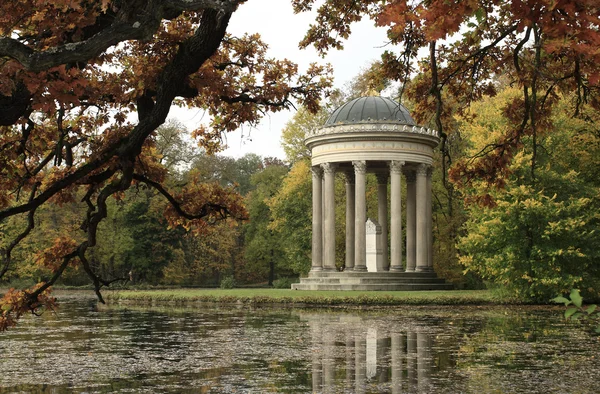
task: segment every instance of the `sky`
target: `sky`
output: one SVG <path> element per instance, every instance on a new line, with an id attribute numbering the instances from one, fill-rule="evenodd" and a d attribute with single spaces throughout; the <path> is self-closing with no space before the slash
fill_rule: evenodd
<path id="1" fill-rule="evenodd" d="M 268 56 L 280 59 L 287 58 L 298 64 L 301 71 L 306 69 L 311 62 L 328 63 L 333 66 L 335 87 L 341 88 L 373 60 L 379 59 L 386 42 L 385 29 L 375 27 L 373 21 L 366 19 L 352 26 L 353 33 L 341 51 L 331 51 L 323 60 L 312 47 L 304 50 L 298 49 L 298 44 L 304 36 L 310 25 L 314 20 L 316 12 L 308 12 L 297 15 L 293 13 L 291 2 L 286 0 L 248 0 L 234 13 L 229 24 L 228 32 L 238 37 L 246 33 L 258 33 L 269 46 Z M 280 143 L 281 130 L 293 116 L 294 111 L 281 111 L 266 116 L 258 126 L 252 129 L 246 126 L 234 132 L 227 133 L 225 143 L 229 147 L 220 154 L 238 158 L 248 153 L 255 153 L 264 157 L 275 157 L 286 159 Z M 191 130 L 195 129 L 197 124 L 203 121 L 204 113 L 200 110 L 185 110 L 173 107 L 170 117 L 179 120 Z"/>

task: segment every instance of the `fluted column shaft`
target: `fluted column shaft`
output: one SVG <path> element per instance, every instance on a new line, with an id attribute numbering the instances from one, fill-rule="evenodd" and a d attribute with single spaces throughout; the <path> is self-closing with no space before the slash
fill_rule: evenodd
<path id="1" fill-rule="evenodd" d="M 390 203 L 391 207 L 390 222 L 390 252 L 391 256 L 390 261 L 391 264 L 390 271 L 403 271 L 402 262 L 402 228 L 401 179 L 403 162 L 391 161 L 390 166 Z"/>
<path id="2" fill-rule="evenodd" d="M 427 226 L 428 222 L 427 215 L 428 211 L 427 206 L 427 178 L 428 166 L 425 164 L 419 164 L 416 171 L 416 239 L 416 271 L 425 272 L 428 270 L 428 253 L 429 249 L 428 244 L 429 237 L 427 233 Z"/>
<path id="3" fill-rule="evenodd" d="M 399 333 L 391 333 L 391 370 L 392 390 L 392 394 L 399 394 L 403 392 L 402 390 L 403 368 L 402 361 L 404 357 L 404 348 L 405 350 L 404 336 Z"/>
<path id="4" fill-rule="evenodd" d="M 336 347 L 335 344 L 335 335 L 331 326 L 328 326 L 322 334 L 323 336 L 323 359 L 322 363 L 323 369 L 323 393 L 333 393 L 335 384 L 335 361 L 334 356 Z"/>
<path id="5" fill-rule="evenodd" d="M 366 161 L 352 161 L 355 172 L 355 262 L 354 271 L 367 271 L 366 262 Z"/>
<path id="6" fill-rule="evenodd" d="M 325 163 L 321 165 L 323 169 L 325 182 L 324 183 L 324 216 L 325 218 L 323 231 L 324 235 L 323 268 L 324 271 L 333 271 L 336 269 L 335 262 L 335 183 L 335 165 L 331 163 Z"/>
<path id="7" fill-rule="evenodd" d="M 355 344 L 355 336 L 354 327 L 347 325 L 344 327 L 346 339 L 345 341 L 346 359 L 346 391 L 350 393 L 350 391 L 354 385 L 355 373 L 355 356 L 354 352 Z"/>
<path id="8" fill-rule="evenodd" d="M 311 336 L 312 342 L 312 347 L 311 351 L 312 355 L 312 388 L 313 392 L 321 392 L 322 388 L 323 375 L 322 370 L 322 355 L 321 350 L 323 346 L 322 342 L 323 328 L 322 324 L 318 321 L 312 321 L 310 325 Z"/>
<path id="9" fill-rule="evenodd" d="M 322 204 L 322 231 L 324 231 L 325 219 L 324 215 L 325 209 L 325 180 L 323 175 L 322 178 L 322 188 L 321 186 L 322 194 L 321 200 Z M 325 248 L 325 242 L 324 235 L 323 233 L 322 240 L 322 249 L 324 252 Z"/>
<path id="10" fill-rule="evenodd" d="M 427 243 L 428 247 L 428 261 L 427 266 L 429 272 L 434 272 L 433 263 L 433 239 L 432 206 L 432 167 L 429 167 L 427 175 L 427 200 L 426 204 L 427 210 L 427 233 L 428 239 Z"/>
<path id="11" fill-rule="evenodd" d="M 364 393 L 366 388 L 367 371 L 366 360 L 366 339 L 362 333 L 358 332 L 355 338 L 355 393 L 357 394 Z"/>
<path id="12" fill-rule="evenodd" d="M 387 191 L 388 187 L 387 185 L 389 176 L 388 173 L 379 173 L 375 176 L 377 177 L 378 207 L 378 221 L 381 226 L 382 231 L 381 236 L 379 239 L 380 244 L 379 246 L 383 254 L 382 258 L 384 271 L 389 269 L 388 250 L 388 208 Z"/>
<path id="13" fill-rule="evenodd" d="M 345 271 L 351 271 L 354 269 L 355 261 L 355 177 L 354 172 L 345 172 L 346 180 L 346 185 L 345 183 L 346 191 L 346 245 L 345 249 L 346 253 L 345 266 Z"/>
<path id="14" fill-rule="evenodd" d="M 416 249 L 415 251 L 416 243 L 416 188 L 414 171 L 408 171 L 406 174 L 407 192 L 406 211 L 406 272 L 414 272 L 416 267 Z"/>
<path id="15" fill-rule="evenodd" d="M 323 246 L 322 227 L 323 223 L 322 214 L 322 169 L 319 167 L 311 167 L 312 177 L 312 210 L 313 214 L 312 221 L 312 258 L 311 271 L 322 271 L 322 257 Z"/>
<path id="16" fill-rule="evenodd" d="M 407 366 L 407 372 L 408 388 L 407 392 L 414 392 L 416 388 L 417 384 L 417 336 L 416 332 L 407 332 L 407 358 L 406 362 Z"/>
<path id="17" fill-rule="evenodd" d="M 431 392 L 430 381 L 432 365 L 431 364 L 431 343 L 429 334 L 421 332 L 417 332 L 417 375 L 419 392 Z"/>

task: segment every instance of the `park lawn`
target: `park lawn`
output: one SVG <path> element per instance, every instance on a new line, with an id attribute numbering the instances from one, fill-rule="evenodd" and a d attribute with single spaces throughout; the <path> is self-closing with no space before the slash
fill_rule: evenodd
<path id="1" fill-rule="evenodd" d="M 418 291 L 314 291 L 282 289 L 246 288 L 244 289 L 178 289 L 156 290 L 126 290 L 104 291 L 105 297 L 108 302 L 215 302 L 224 303 L 275 304 L 328 305 L 420 305 L 444 305 L 503 304 L 509 301 L 488 290 Z"/>

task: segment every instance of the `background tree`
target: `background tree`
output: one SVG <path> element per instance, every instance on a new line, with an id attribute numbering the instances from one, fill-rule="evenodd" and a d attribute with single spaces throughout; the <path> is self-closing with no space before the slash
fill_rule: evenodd
<path id="1" fill-rule="evenodd" d="M 417 2 L 404 0 L 368 1 L 327 0 L 319 4 L 317 18 L 302 42 L 303 46 L 314 45 L 322 54 L 332 48 L 340 49 L 351 32 L 351 24 L 365 17 L 370 18 L 378 25 L 386 28 L 391 48 L 383 54 L 380 72 L 385 76 L 401 83 L 401 97 L 408 97 L 416 121 L 439 130 L 441 137 L 440 157 L 441 181 L 445 191 L 435 203 L 434 209 L 445 206 L 436 217 L 453 240 L 462 221 L 456 188 L 470 187 L 471 182 L 482 180 L 492 188 L 502 188 L 509 174 L 512 159 L 518 155 L 525 143 L 530 144 L 529 171 L 534 184 L 538 173 L 538 139 L 546 137 L 548 116 L 563 97 L 567 98 L 561 105 L 568 107 L 566 113 L 585 122 L 588 128 L 597 128 L 596 121 L 584 107 L 599 111 L 600 57 L 595 44 L 600 38 L 600 11 L 598 2 L 583 0 L 534 0 L 525 2 L 520 0 L 501 1 L 495 0 L 452 1 L 440 0 Z M 472 116 L 471 105 L 486 95 L 492 96 L 506 85 L 517 87 L 521 93 L 505 104 L 501 114 L 508 122 L 503 134 L 470 157 L 463 158 L 463 140 L 454 115 Z M 483 204 L 494 204 L 489 188 L 479 187 L 480 195 L 469 195 Z M 315 0 L 294 0 L 296 11 L 302 12 L 316 5 Z M 444 241 L 446 247 L 435 250 L 450 256 L 454 255 L 450 242 Z"/>
<path id="2" fill-rule="evenodd" d="M 340 49 L 351 32 L 350 24 L 369 16 L 377 25 L 386 27 L 392 48 L 384 53 L 382 72 L 389 78 L 400 81 L 406 88 L 402 90 L 415 104 L 414 114 L 418 123 L 434 126 L 441 134 L 442 170 L 444 186 L 452 188 L 446 176 L 453 162 L 450 147 L 455 131 L 450 125 L 453 121 L 453 113 L 462 112 L 485 94 L 494 94 L 498 88 L 493 82 L 495 76 L 502 75 L 513 85 L 519 87 L 521 94 L 508 104 L 504 113 L 511 123 L 504 136 L 474 159 L 478 166 L 456 165 L 451 173 L 453 177 L 467 182 L 483 177 L 489 184 L 502 186 L 502 175 L 524 136 L 532 136 L 534 140 L 531 168 L 535 174 L 537 152 L 535 139 L 543 127 L 544 113 L 557 102 L 559 92 L 575 92 L 571 105 L 572 114 L 582 117 L 581 106 L 587 102 L 593 109 L 599 110 L 600 57 L 595 44 L 600 38 L 600 10 L 597 2 L 585 0 L 561 0 L 509 1 L 489 0 L 412 2 L 407 0 L 367 1 L 328 0 L 319 6 L 317 19 L 302 42 L 302 46 L 313 45 L 323 53 L 332 48 Z M 296 12 L 306 11 L 315 5 L 315 0 L 293 0 Z"/>
<path id="3" fill-rule="evenodd" d="M 468 206 L 468 218 L 465 228 L 466 232 L 460 240 L 461 261 L 468 271 L 474 272 L 495 285 L 503 287 L 520 299 L 546 301 L 558 294 L 567 293 L 573 288 L 579 288 L 589 297 L 597 298 L 600 281 L 600 271 L 596 263 L 600 257 L 600 235 L 597 231 L 600 220 L 600 183 L 597 177 L 590 177 L 590 171 L 600 172 L 598 160 L 600 136 L 595 128 L 590 130 L 588 122 L 571 118 L 569 111 L 569 97 L 564 97 L 557 102 L 546 123 L 546 135 L 537 135 L 537 169 L 534 177 L 531 172 L 531 158 L 534 153 L 534 136 L 523 138 L 521 148 L 508 167 L 509 175 L 503 178 L 504 188 L 490 190 L 484 180 L 471 182 L 472 187 L 463 189 L 466 200 L 471 202 Z M 503 137 L 511 123 L 502 117 L 502 109 L 521 93 L 516 88 L 506 88 L 497 96 L 472 104 L 476 116 L 463 119 L 461 128 L 469 143 L 469 153 L 473 155 Z M 491 199 L 489 204 L 477 204 L 477 197 L 489 193 Z M 588 115 L 598 118 L 593 111 Z M 581 111 L 589 111 L 584 105 Z"/>
<path id="4" fill-rule="evenodd" d="M 182 286 L 217 286 L 223 277 L 238 272 L 243 262 L 240 255 L 242 250 L 237 242 L 240 231 L 238 222 L 232 218 L 211 226 L 203 233 L 202 237 L 195 236 L 189 233 L 185 234 L 180 238 L 181 248 L 174 250 L 173 257 L 163 269 L 161 283 Z"/>
<path id="5" fill-rule="evenodd" d="M 215 155 L 203 153 L 196 157 L 192 165 L 195 175 L 205 182 L 217 182 L 225 187 L 235 187 L 241 195 L 245 195 L 254 188 L 251 182 L 251 176 L 264 168 L 263 158 L 256 154 L 252 153 L 248 153 L 238 159 L 229 156 Z"/>
<path id="6" fill-rule="evenodd" d="M 283 246 L 284 257 L 287 267 L 291 268 L 295 273 L 306 275 L 310 269 L 311 263 L 312 206 L 310 160 L 306 159 L 296 161 L 282 181 L 281 186 L 268 202 L 273 219 L 268 227 L 277 233 L 280 239 L 286 240 Z"/>
<path id="7" fill-rule="evenodd" d="M 188 171 L 192 164 L 201 155 L 200 148 L 191 143 L 188 130 L 181 122 L 171 119 L 156 129 L 156 150 L 160 157 L 159 162 L 168 169 L 169 175 L 173 178 L 179 178 L 176 176 Z"/>
<path id="8" fill-rule="evenodd" d="M 276 267 L 285 268 L 283 252 L 284 246 L 287 241 L 270 227 L 273 218 L 268 202 L 277 193 L 288 170 L 287 166 L 279 165 L 270 165 L 252 176 L 252 182 L 256 188 L 247 195 L 247 203 L 249 215 L 249 220 L 244 229 L 245 255 L 247 264 L 245 269 L 264 274 L 263 278 L 268 279 L 268 285 L 272 286 L 275 279 Z"/>
<path id="9" fill-rule="evenodd" d="M 311 113 L 305 108 L 301 107 L 294 115 L 291 120 L 286 123 L 281 133 L 281 142 L 287 161 L 293 165 L 295 163 L 300 160 L 309 159 L 312 154 L 304 142 L 310 132 L 324 125 L 330 114 L 326 107 L 322 107 L 316 114 Z"/>
<path id="10" fill-rule="evenodd" d="M 87 212 L 82 216 L 81 237 L 62 237 L 44 252 L 44 261 L 54 272 L 52 277 L 30 290 L 9 292 L 1 302 L 0 328 L 11 327 L 22 314 L 54 302 L 45 292 L 58 279 L 69 264 L 80 264 L 91 280 L 101 301 L 100 289 L 110 283 L 109 279 L 101 278 L 89 263 L 87 249 L 96 245 L 98 224 L 107 216 L 107 199 L 128 189 L 135 183 L 143 183 L 159 192 L 170 204 L 163 213 L 170 227 L 182 225 L 200 234 L 209 223 L 229 217 L 245 217 L 241 198 L 217 184 L 205 185 L 193 177 L 180 191 L 170 192 L 163 184 L 168 172 L 162 164 L 153 133 L 165 120 L 173 103 L 201 108 L 211 117 L 209 126 L 201 125 L 192 133 L 208 152 L 219 150 L 221 133 L 237 129 L 243 123 L 256 124 L 265 112 L 289 108 L 293 100 L 313 111 L 317 111 L 320 94 L 330 83 L 323 67 L 312 65 L 304 75 L 297 75 L 297 66 L 288 60 L 280 61 L 266 57 L 266 46 L 257 35 L 234 37 L 226 34 L 230 17 L 243 0 L 155 1 L 68 1 L 8 0 L 0 4 L 0 204 L 0 222 L 19 214 L 27 217 L 27 226 L 1 250 L 0 279 L 15 262 L 12 258 L 14 249 L 33 229 L 36 212 L 43 204 L 73 202 L 79 194 Z"/>

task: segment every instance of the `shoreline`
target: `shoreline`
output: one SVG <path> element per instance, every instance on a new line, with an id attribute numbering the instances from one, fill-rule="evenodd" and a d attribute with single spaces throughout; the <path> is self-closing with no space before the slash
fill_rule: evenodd
<path id="1" fill-rule="evenodd" d="M 270 306 L 321 307 L 348 308 L 399 306 L 403 305 L 437 305 L 441 306 L 456 305 L 527 305 L 526 303 L 500 298 L 488 290 L 421 291 L 388 292 L 366 291 L 306 291 L 281 289 L 172 289 L 170 290 L 113 290 L 103 291 L 103 296 L 108 304 L 168 304 L 211 303 L 237 305 Z"/>
<path id="2" fill-rule="evenodd" d="M 342 309 L 379 308 L 403 306 L 558 306 L 554 303 L 526 302 L 501 295 L 491 290 L 448 290 L 426 291 L 326 291 L 256 288 L 245 288 L 223 289 L 214 288 L 122 289 L 104 288 L 101 292 L 106 304 L 151 305 L 183 305 L 205 303 L 234 306 L 273 307 L 289 306 L 302 308 L 323 307 Z M 93 289 L 58 287 L 51 292 L 58 300 L 83 297 L 97 299 Z M 0 296 L 9 289 L 0 287 Z"/>

